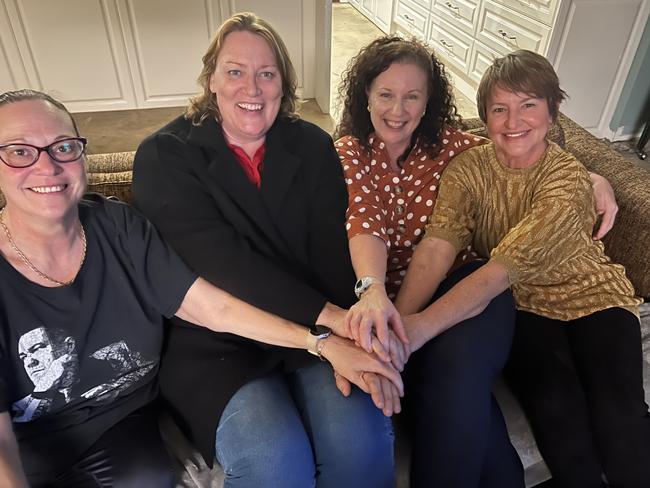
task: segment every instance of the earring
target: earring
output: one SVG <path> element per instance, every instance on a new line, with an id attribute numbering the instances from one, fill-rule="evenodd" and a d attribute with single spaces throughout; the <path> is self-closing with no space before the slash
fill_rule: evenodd
<path id="1" fill-rule="evenodd" d="M 369 104 L 367 106 L 367 111 L 370 112 L 371 110 Z"/>
<path id="2" fill-rule="evenodd" d="M 426 108 L 425 108 L 422 113 L 421 117 L 425 117 L 424 116 L 426 113 Z"/>

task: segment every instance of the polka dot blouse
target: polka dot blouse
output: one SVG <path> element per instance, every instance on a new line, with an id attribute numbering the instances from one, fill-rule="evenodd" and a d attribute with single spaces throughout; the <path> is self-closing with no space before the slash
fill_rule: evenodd
<path id="1" fill-rule="evenodd" d="M 348 190 L 349 200 L 346 226 L 349 238 L 363 234 L 373 235 L 383 240 L 387 246 L 388 256 L 386 284 L 389 297 L 394 298 L 401 284 L 415 247 L 424 233 L 424 227 L 430 217 L 438 191 L 440 176 L 452 157 L 464 150 L 486 142 L 486 140 L 454 129 L 443 129 L 441 145 L 434 148 L 417 141 L 404 161 L 400 171 L 393 171 L 390 166 L 388 153 L 383 142 L 373 134 L 369 137 L 368 144 L 369 150 L 364 149 L 356 138 L 347 135 L 336 141 L 335 146 L 342 164 Z M 467 253 L 460 259 L 467 259 Z"/>

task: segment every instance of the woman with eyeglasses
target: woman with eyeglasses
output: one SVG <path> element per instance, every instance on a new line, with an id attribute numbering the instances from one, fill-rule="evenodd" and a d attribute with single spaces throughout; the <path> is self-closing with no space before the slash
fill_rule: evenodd
<path id="1" fill-rule="evenodd" d="M 312 350 L 331 362 L 340 375 L 359 385 L 364 372 L 380 373 L 402 388 L 399 373 L 345 339 L 334 337 L 318 340 L 306 328 L 258 310 L 198 278 L 162 240 L 150 223 L 127 205 L 95 195 L 83 196 L 87 186 L 84 159 L 85 138 L 80 137 L 72 117 L 61 103 L 40 92 L 24 90 L 0 94 L 0 187 L 7 202 L 0 212 L 0 487 L 119 487 L 157 488 L 174 486 L 174 473 L 158 431 L 156 404 L 158 366 L 163 336 L 163 317 L 177 316 L 215 331 L 240 335 L 266 344 Z"/>

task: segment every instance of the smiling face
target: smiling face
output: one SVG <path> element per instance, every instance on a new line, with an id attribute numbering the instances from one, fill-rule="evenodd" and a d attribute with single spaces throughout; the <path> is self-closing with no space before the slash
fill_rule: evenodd
<path id="1" fill-rule="evenodd" d="M 278 115 L 282 99 L 282 81 L 275 55 L 266 40 L 259 35 L 246 31 L 236 31 L 227 35 L 218 57 L 215 71 L 210 78 L 210 89 L 216 96 L 223 129 L 229 142 L 241 146 L 252 144 L 262 141 Z"/>
<path id="2" fill-rule="evenodd" d="M 428 98 L 427 89 L 427 74 L 418 66 L 411 63 L 393 63 L 373 80 L 368 91 L 368 100 L 371 122 L 376 133 L 386 145 L 391 159 L 397 159 L 406 149 L 410 144 L 411 138 L 423 115 Z"/>
<path id="3" fill-rule="evenodd" d="M 512 168 L 523 168 L 535 164 L 542 156 L 547 146 L 545 138 L 552 124 L 552 117 L 549 111 L 547 100 L 540 98 L 535 98 L 523 93 L 517 93 L 502 89 L 498 84 L 492 91 L 486 102 L 487 131 L 490 138 L 494 143 L 497 155 L 502 163 Z"/>
<path id="4" fill-rule="evenodd" d="M 12 168 L 0 162 L 0 186 L 7 200 L 7 207 L 13 215 L 22 214 L 23 218 L 36 217 L 63 218 L 76 207 L 86 188 L 86 177 L 83 156 L 73 162 L 59 163 L 51 159 L 47 152 L 43 151 L 34 165 L 24 168 Z M 77 136 L 70 117 L 63 111 L 42 100 L 25 100 L 0 106 L 0 145 L 15 143 L 25 143 L 40 147 L 46 146 L 58 140 Z"/>

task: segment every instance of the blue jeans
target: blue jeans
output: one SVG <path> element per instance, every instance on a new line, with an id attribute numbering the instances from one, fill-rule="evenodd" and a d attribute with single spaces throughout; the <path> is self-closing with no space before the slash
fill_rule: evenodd
<path id="1" fill-rule="evenodd" d="M 391 422 L 374 405 L 370 397 L 355 387 L 347 399 L 336 388 L 330 363 L 320 362 L 287 375 L 277 372 L 247 383 L 231 398 L 222 415 L 216 434 L 216 457 L 226 473 L 224 488 L 293 488 L 348 488 L 367 486 L 375 488 L 392 487 L 394 480 L 393 444 L 394 436 Z"/>

